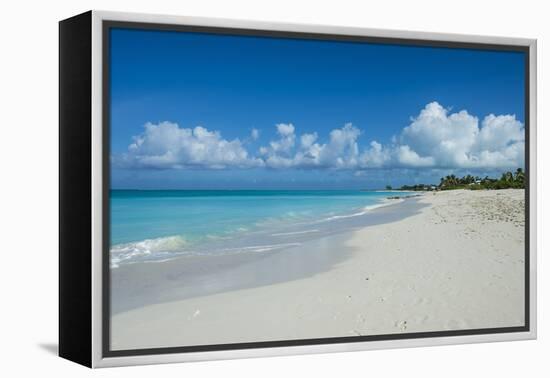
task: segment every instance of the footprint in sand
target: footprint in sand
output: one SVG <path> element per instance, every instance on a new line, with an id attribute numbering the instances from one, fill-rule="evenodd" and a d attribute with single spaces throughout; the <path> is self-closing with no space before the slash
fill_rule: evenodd
<path id="1" fill-rule="evenodd" d="M 395 327 L 399 328 L 402 332 L 403 331 L 407 330 L 407 321 L 405 320 L 401 321 L 399 321 L 395 323 Z"/>

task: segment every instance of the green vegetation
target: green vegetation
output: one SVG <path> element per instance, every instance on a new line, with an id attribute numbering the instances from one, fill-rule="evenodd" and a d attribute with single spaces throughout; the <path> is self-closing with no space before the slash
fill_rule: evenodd
<path id="1" fill-rule="evenodd" d="M 403 185 L 400 190 L 417 191 L 450 190 L 459 189 L 468 189 L 473 190 L 490 189 L 494 190 L 514 188 L 521 189 L 525 188 L 525 173 L 520 167 L 514 173 L 507 171 L 499 179 L 487 177 L 483 178 L 477 176 L 467 175 L 461 178 L 451 175 L 441 178 L 439 185 L 420 184 L 412 185 Z"/>
<path id="2" fill-rule="evenodd" d="M 400 190 L 413 191 L 431 191 L 438 190 L 438 188 L 436 185 L 424 184 L 417 184 L 413 185 L 403 185 L 400 189 Z"/>

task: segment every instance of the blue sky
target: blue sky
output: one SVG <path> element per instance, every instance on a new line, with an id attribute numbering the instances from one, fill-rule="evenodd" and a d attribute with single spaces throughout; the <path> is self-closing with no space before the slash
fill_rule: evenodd
<path id="1" fill-rule="evenodd" d="M 438 182 L 438 178 L 450 172 L 492 174 L 523 165 L 524 79 L 524 53 L 288 39 L 176 32 L 112 29 L 111 34 L 111 147 L 113 188 L 208 188 L 212 189 L 325 188 L 372 188 L 416 182 Z"/>

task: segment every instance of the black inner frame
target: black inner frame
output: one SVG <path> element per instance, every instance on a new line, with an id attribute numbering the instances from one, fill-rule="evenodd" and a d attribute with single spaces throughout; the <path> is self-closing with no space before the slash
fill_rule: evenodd
<path id="1" fill-rule="evenodd" d="M 528 46 L 481 43 L 451 42 L 445 41 L 349 35 L 245 29 L 237 28 L 213 27 L 118 21 L 102 21 L 102 28 L 102 93 L 102 129 L 103 133 L 102 150 L 102 176 L 103 181 L 102 226 L 103 235 L 102 250 L 102 357 L 115 357 L 230 350 L 283 347 L 375 341 L 492 334 L 503 333 L 526 332 L 530 331 L 530 254 L 529 237 L 530 221 L 529 212 L 530 164 L 529 160 L 530 142 L 530 58 Z M 316 40 L 426 47 L 451 48 L 518 52 L 524 53 L 524 65 L 525 161 L 525 215 L 524 300 L 524 326 L 442 331 L 418 332 L 399 334 L 391 334 L 269 341 L 224 344 L 118 350 L 110 350 L 110 224 L 110 91 L 110 32 L 111 28 L 181 32 L 190 32 L 240 36 Z"/>

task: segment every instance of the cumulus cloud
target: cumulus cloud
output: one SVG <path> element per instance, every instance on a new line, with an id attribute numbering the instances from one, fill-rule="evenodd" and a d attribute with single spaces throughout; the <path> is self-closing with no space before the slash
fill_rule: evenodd
<path id="1" fill-rule="evenodd" d="M 279 138 L 260 150 L 267 167 L 276 168 L 322 168 L 345 169 L 394 168 L 440 168 L 444 169 L 465 168 L 494 168 L 498 169 L 522 167 L 524 163 L 524 153 L 525 133 L 523 124 L 513 115 L 487 115 L 480 124 L 478 118 L 464 110 L 453 113 L 436 102 L 428 103 L 386 146 L 373 139 L 363 150 L 359 146 L 358 140 L 362 132 L 350 123 L 330 131 L 328 143 L 319 143 L 317 133 L 304 133 L 299 138 L 299 146 L 295 146 L 296 130 L 292 124 L 281 124 L 276 126 Z"/>
<path id="2" fill-rule="evenodd" d="M 356 166 L 359 153 L 359 149 L 357 141 L 361 131 L 350 123 L 349 123 L 340 129 L 335 129 L 330 132 L 330 136 L 329 143 L 323 146 L 321 153 L 321 163 L 325 166 L 334 166 L 338 168 L 348 168 Z"/>
<path id="3" fill-rule="evenodd" d="M 314 133 L 310 134 L 303 134 L 300 139 L 301 141 L 301 147 L 304 149 L 308 149 L 314 144 L 318 137 L 317 133 Z"/>
<path id="4" fill-rule="evenodd" d="M 362 168 L 380 168 L 384 166 L 391 160 L 392 152 L 390 148 L 384 146 L 376 141 L 371 141 L 369 148 L 365 149 L 361 155 L 359 159 L 361 169 Z"/>
<path id="5" fill-rule="evenodd" d="M 484 118 L 481 128 L 477 147 L 481 150 L 498 149 L 505 148 L 511 144 L 524 142 L 524 131 L 522 123 L 516 120 L 514 116 L 507 115 L 496 116 L 492 114 Z"/>
<path id="6" fill-rule="evenodd" d="M 451 113 L 437 102 L 432 102 L 425 107 L 409 126 L 405 127 L 397 139 L 399 144 L 399 153 L 397 157 L 397 162 L 405 166 L 422 166 L 446 168 L 506 168 L 523 166 L 523 155 L 525 138 L 524 125 L 512 115 L 504 115 L 496 116 L 492 114 L 485 117 L 480 126 L 478 118 L 463 110 L 456 113 Z"/>
<path id="7" fill-rule="evenodd" d="M 294 125 L 279 124 L 276 129 L 280 139 L 270 142 L 269 146 L 260 148 L 260 153 L 263 157 L 267 167 L 274 168 L 352 168 L 357 165 L 357 159 L 359 155 L 359 148 L 357 143 L 357 139 L 360 134 L 360 130 L 350 124 L 346 124 L 342 128 L 332 130 L 329 135 L 329 141 L 325 144 L 316 142 L 318 137 L 317 133 L 307 134 L 300 135 L 300 146 L 295 146 L 296 135 Z"/>
<path id="8" fill-rule="evenodd" d="M 335 169 L 362 170 L 378 168 L 487 169 L 500 169 L 522 167 L 524 163 L 525 133 L 523 124 L 513 115 L 486 115 L 480 123 L 478 118 L 464 110 L 453 112 L 436 102 L 428 103 L 387 145 L 374 140 L 368 141 L 368 130 L 364 131 L 349 123 L 332 130 L 323 144 L 317 132 L 299 134 L 292 123 L 275 124 L 276 138 L 258 149 L 257 153 L 249 153 L 239 139 L 225 140 L 218 131 L 212 131 L 200 126 L 193 128 L 181 128 L 175 123 L 146 124 L 144 132 L 135 137 L 127 152 L 113 158 L 114 162 L 123 166 L 153 168 L 190 168 L 197 167 L 215 169 L 230 167 L 239 168 L 265 167 L 273 169 L 295 168 L 300 169 Z M 252 128 L 250 139 L 257 140 L 261 131 Z M 361 136 L 366 140 L 366 146 L 361 148 L 358 141 Z"/>
<path id="9" fill-rule="evenodd" d="M 435 165 L 435 161 L 433 157 L 429 156 L 423 157 L 419 156 L 418 153 L 413 150 L 407 145 L 403 145 L 396 148 L 397 158 L 399 164 L 408 167 L 430 167 Z"/>
<path id="10" fill-rule="evenodd" d="M 188 168 L 199 167 L 217 169 L 228 167 L 247 167 L 262 166 L 263 162 L 259 159 L 250 157 L 239 139 L 229 141 L 222 138 L 220 132 L 212 131 L 200 126 L 193 128 L 180 128 L 176 123 L 164 122 L 158 124 L 147 123 L 143 133 L 133 138 L 133 143 L 129 145 L 127 152 L 114 158 L 116 164 L 128 167 L 149 168 Z"/>
<path id="11" fill-rule="evenodd" d="M 294 132 L 295 128 L 292 124 L 285 124 L 281 123 L 276 125 L 278 136 L 279 134 L 279 139 L 275 141 L 271 141 L 270 144 L 271 151 L 276 154 L 282 154 L 288 156 L 295 145 L 295 136 Z"/>

